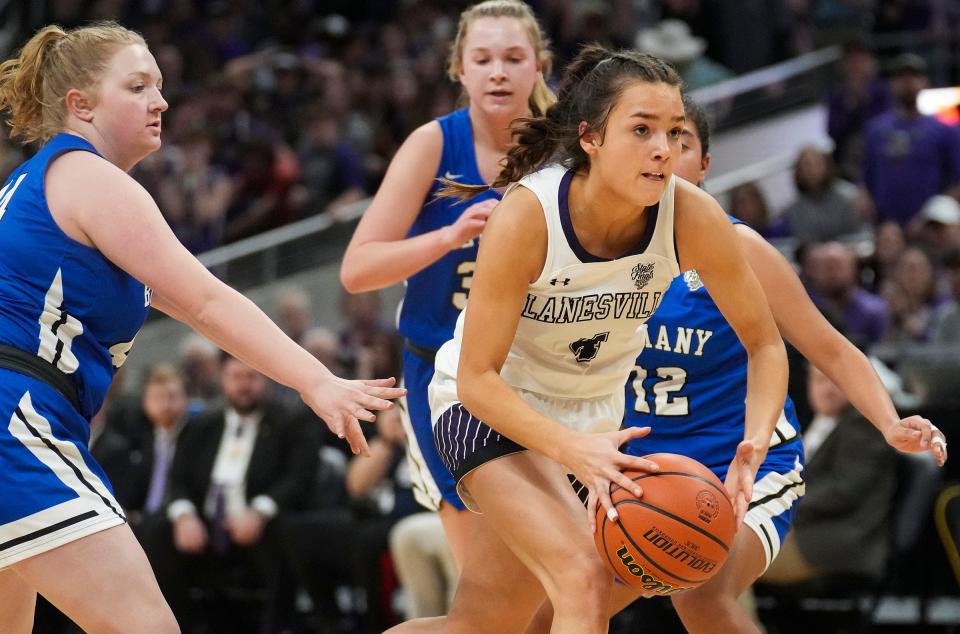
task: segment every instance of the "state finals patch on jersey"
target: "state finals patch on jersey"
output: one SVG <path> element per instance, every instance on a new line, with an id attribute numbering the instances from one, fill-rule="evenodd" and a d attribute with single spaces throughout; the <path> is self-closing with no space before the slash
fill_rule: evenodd
<path id="1" fill-rule="evenodd" d="M 683 276 L 684 280 L 691 292 L 697 291 L 704 286 L 696 270 L 684 271 Z"/>
<path id="2" fill-rule="evenodd" d="M 631 273 L 631 277 L 635 285 L 638 290 L 644 287 L 653 279 L 655 267 L 654 261 L 649 263 L 641 263 L 634 266 Z"/>

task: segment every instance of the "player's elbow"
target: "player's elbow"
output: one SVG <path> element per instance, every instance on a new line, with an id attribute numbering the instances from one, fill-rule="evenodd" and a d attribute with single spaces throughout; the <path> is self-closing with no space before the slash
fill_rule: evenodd
<path id="1" fill-rule="evenodd" d="M 786 349 L 781 335 L 772 319 L 767 323 L 758 324 L 754 327 L 747 329 L 748 337 L 741 337 L 741 343 L 749 356 L 753 356 L 758 353 L 771 354 L 786 359 Z"/>
<path id="2" fill-rule="evenodd" d="M 483 395 L 486 391 L 484 387 L 486 373 L 480 369 L 462 364 L 458 372 L 457 385 L 457 398 L 468 411 L 475 412 L 483 408 L 484 401 Z"/>
<path id="3" fill-rule="evenodd" d="M 344 258 L 339 274 L 341 283 L 347 292 L 354 294 L 372 290 L 366 282 L 360 267 L 356 266 L 354 262 L 355 258 L 348 253 Z"/>

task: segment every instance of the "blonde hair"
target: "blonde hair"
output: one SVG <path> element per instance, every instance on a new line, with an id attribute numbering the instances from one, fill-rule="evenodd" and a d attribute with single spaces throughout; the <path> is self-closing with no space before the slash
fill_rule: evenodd
<path id="1" fill-rule="evenodd" d="M 453 81 L 457 81 L 463 60 L 463 46 L 469 25 L 476 19 L 487 17 L 505 17 L 519 19 L 527 29 L 538 61 L 542 69 L 537 79 L 529 99 L 529 104 L 534 114 L 540 116 L 556 101 L 556 97 L 546 84 L 544 76 L 549 75 L 552 68 L 553 56 L 549 48 L 550 42 L 543 32 L 536 18 L 528 5 L 518 0 L 487 0 L 470 7 L 461 13 L 457 33 L 451 48 L 448 64 L 448 76 Z"/>
<path id="2" fill-rule="evenodd" d="M 120 46 L 134 44 L 146 45 L 142 36 L 113 22 L 103 22 L 66 31 L 55 25 L 46 26 L 33 35 L 15 57 L 0 64 L 0 110 L 7 113 L 12 136 L 20 138 L 25 142 L 46 141 L 63 128 L 67 113 L 65 98 L 70 89 L 88 89 L 98 82 L 110 59 Z"/>
<path id="3" fill-rule="evenodd" d="M 156 384 L 161 384 L 176 381 L 185 387 L 186 381 L 181 371 L 175 365 L 168 363 L 159 363 L 150 369 L 144 381 L 144 389 L 149 386 Z"/>

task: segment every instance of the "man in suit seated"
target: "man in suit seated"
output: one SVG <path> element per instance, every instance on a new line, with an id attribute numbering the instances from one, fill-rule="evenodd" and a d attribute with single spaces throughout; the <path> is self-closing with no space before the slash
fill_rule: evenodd
<path id="1" fill-rule="evenodd" d="M 259 578 L 268 601 L 259 624 L 247 618 L 240 623 L 212 623 L 214 631 L 239 631 L 246 626 L 258 631 L 270 631 L 276 627 L 279 599 L 289 600 L 293 592 L 280 590 L 282 560 L 277 537 L 278 518 L 288 511 L 300 509 L 307 499 L 316 469 L 319 444 L 317 426 L 297 425 L 282 407 L 268 399 L 269 383 L 265 377 L 236 358 L 225 356 L 221 371 L 221 385 L 227 406 L 202 414 L 181 432 L 170 475 L 170 495 L 162 527 L 143 537 L 144 546 L 167 598 L 187 632 L 204 614 L 187 599 L 191 588 L 215 593 L 219 587 L 237 583 L 236 575 Z"/>
<path id="2" fill-rule="evenodd" d="M 808 397 L 815 416 L 804 432 L 806 493 L 797 510 L 792 529 L 783 544 L 780 553 L 759 581 L 767 584 L 790 585 L 831 574 L 853 575 L 865 578 L 878 578 L 883 574 L 889 548 L 889 532 L 886 527 L 896 485 L 896 453 L 873 426 L 853 408 L 845 395 L 821 372 L 811 365 L 808 377 Z"/>
<path id="3" fill-rule="evenodd" d="M 187 411 L 188 403 L 184 378 L 172 364 L 161 363 L 150 369 L 144 382 L 139 411 L 125 415 L 126 419 L 122 424 L 129 446 L 129 466 L 123 478 L 113 478 L 122 481 L 126 493 L 123 499 L 118 498 L 127 513 L 128 518 L 136 533 L 143 522 L 150 523 L 164 520 L 165 508 L 169 498 L 169 474 L 181 432 L 187 424 Z"/>

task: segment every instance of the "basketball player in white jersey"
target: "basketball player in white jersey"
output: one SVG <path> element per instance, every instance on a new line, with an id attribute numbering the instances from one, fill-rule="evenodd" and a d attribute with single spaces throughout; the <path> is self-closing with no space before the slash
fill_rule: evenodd
<path id="1" fill-rule="evenodd" d="M 615 519 L 608 491 L 613 482 L 641 496 L 640 487 L 621 473 L 621 469 L 657 470 L 651 462 L 619 452 L 620 444 L 648 433 L 642 428 L 620 431 L 624 401 L 622 388 L 641 344 L 641 325 L 653 313 L 674 275 L 695 267 L 750 355 L 745 435 L 726 483 L 741 519 L 785 396 L 787 369 L 784 349 L 758 284 L 738 250 L 732 226 L 712 197 L 673 176 L 684 119 L 679 77 L 666 63 L 650 55 L 585 47 L 567 70 L 555 104 L 544 116 L 520 122 L 504 168 L 492 188 L 518 181 L 491 216 L 482 240 L 469 305 L 459 319 L 454 337 L 439 350 L 429 395 L 436 443 L 467 507 L 482 514 L 475 524 L 458 590 L 449 617 L 405 623 L 400 631 L 522 632 L 540 604 L 544 589 L 555 609 L 553 632 L 605 632 L 612 577 L 595 552 L 591 530 L 598 503 Z M 566 476 L 571 472 L 589 489 L 587 517 Z M 483 187 L 453 186 L 457 192 L 485 191 Z M 542 168 L 556 154 L 561 163 Z"/>

